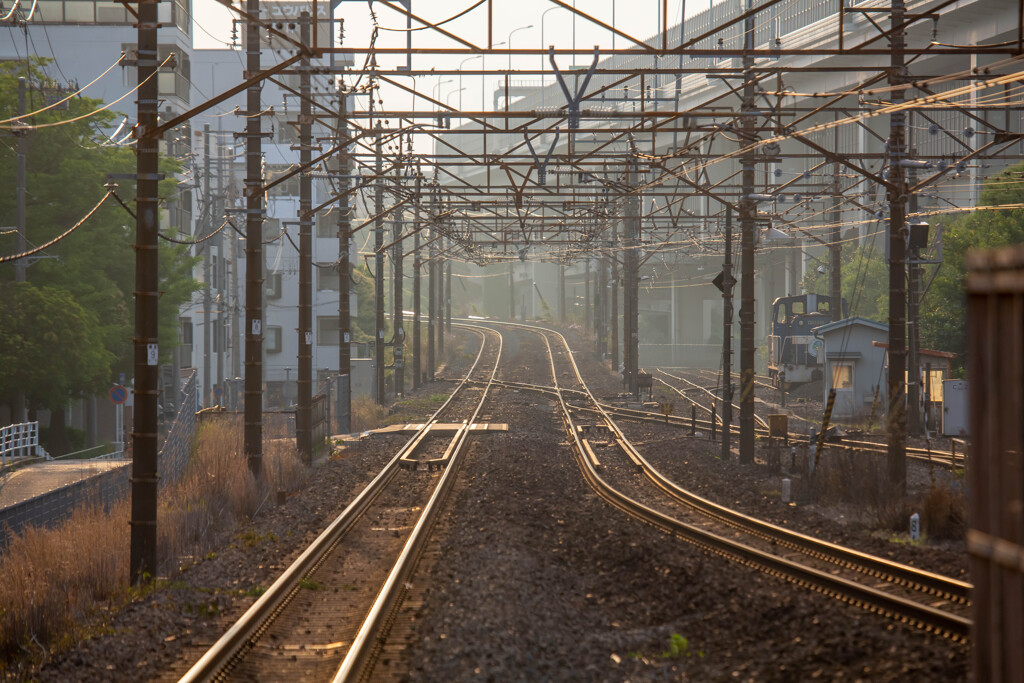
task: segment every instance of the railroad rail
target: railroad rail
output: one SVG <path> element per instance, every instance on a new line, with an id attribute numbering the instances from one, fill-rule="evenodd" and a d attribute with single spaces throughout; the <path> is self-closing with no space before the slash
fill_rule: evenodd
<path id="1" fill-rule="evenodd" d="M 969 607 L 970 584 L 896 563 L 784 529 L 739 513 L 692 494 L 664 477 L 632 445 L 587 387 L 564 337 L 558 332 L 531 325 L 507 323 L 539 334 L 548 350 L 553 390 L 557 395 L 566 430 L 573 444 L 578 463 L 588 484 L 606 501 L 640 519 L 707 550 L 861 607 L 955 639 L 967 639 L 971 623 L 963 614 Z M 727 531 L 740 530 L 759 542 L 760 548 L 751 542 L 740 542 L 664 513 L 613 486 L 602 475 L 607 465 L 599 460 L 587 429 L 576 421 L 568 396 L 578 396 L 581 392 L 587 395 L 609 434 L 607 444 L 616 446 L 624 456 L 621 461 L 630 467 L 641 470 L 656 487 L 674 501 L 724 526 Z M 564 358 L 570 369 L 569 375 L 579 389 L 561 386 L 556 361 L 556 355 Z M 805 558 L 800 561 L 778 555 L 779 548 L 800 553 Z M 558 340 L 564 351 L 557 354 L 551 347 L 551 338 Z M 886 590 L 864 582 L 882 583 Z M 827 563 L 822 567 L 809 566 L 820 562 Z"/>
<path id="2" fill-rule="evenodd" d="M 452 487 L 460 457 L 470 433 L 468 426 L 474 424 L 490 392 L 489 380 L 482 387 L 469 380 L 481 375 L 493 381 L 501 358 L 502 340 L 500 333 L 479 329 L 471 330 L 481 338 L 480 349 L 470 369 L 440 408 L 412 435 L 367 486 L 355 498 L 206 653 L 189 670 L 180 681 L 203 681 L 233 677 L 245 679 L 260 678 L 331 677 L 323 668 L 342 659 L 333 680 L 353 680 L 373 665 L 382 631 L 386 629 L 406 587 L 405 579 L 413 570 L 438 513 Z M 373 510 L 380 519 L 389 509 L 374 506 L 388 496 L 403 501 L 404 518 L 397 524 L 408 529 L 403 542 L 397 528 L 374 534 L 378 538 L 399 536 L 389 545 L 398 555 L 382 584 L 366 592 L 372 604 L 353 605 L 353 595 L 347 590 L 319 592 L 316 609 L 334 623 L 329 636 L 322 630 L 311 635 L 327 641 L 316 645 L 308 643 L 310 629 L 296 636 L 302 643 L 263 643 L 277 623 L 291 620 L 306 623 L 310 615 L 287 616 L 290 609 L 300 612 L 313 609 L 295 598 L 302 588 L 317 585 L 317 577 L 344 565 L 346 558 L 336 551 L 350 534 L 358 534 L 357 524 L 378 532 L 368 520 Z M 432 446 L 443 450 L 441 473 L 399 474 L 408 470 L 402 462 L 439 462 L 433 453 L 416 459 L 416 452 Z M 471 413 L 447 440 L 431 439 L 431 430 L 455 412 Z M 410 504 L 407 496 L 388 487 L 397 480 L 420 495 Z M 353 624 L 342 625 L 344 613 L 366 615 L 356 631 Z M 259 649 L 260 660 L 243 671 L 243 663 Z M 301 654 L 307 667 L 301 675 L 295 660 Z M 471 390 L 479 390 L 479 396 L 469 396 Z M 278 668 L 287 660 L 287 669 Z M 347 628 L 353 636 L 344 637 Z"/>

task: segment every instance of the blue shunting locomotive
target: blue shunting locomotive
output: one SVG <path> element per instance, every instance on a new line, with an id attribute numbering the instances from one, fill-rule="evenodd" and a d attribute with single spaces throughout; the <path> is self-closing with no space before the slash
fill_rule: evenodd
<path id="1" fill-rule="evenodd" d="M 821 349 L 821 342 L 814 337 L 811 330 L 833 320 L 833 301 L 831 296 L 814 294 L 802 294 L 777 298 L 772 305 L 771 332 L 769 336 L 769 375 L 776 386 L 784 384 L 789 387 L 823 379 L 824 359 Z M 842 299 L 842 317 L 848 317 L 848 303 Z"/>

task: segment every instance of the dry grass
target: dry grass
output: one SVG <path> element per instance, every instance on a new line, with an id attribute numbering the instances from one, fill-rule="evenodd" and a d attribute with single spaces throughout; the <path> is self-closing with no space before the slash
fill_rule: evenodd
<path id="1" fill-rule="evenodd" d="M 353 433 L 365 431 L 377 427 L 385 421 L 389 414 L 389 407 L 377 404 L 372 398 L 365 396 L 352 398 L 351 405 L 351 428 Z"/>
<path id="2" fill-rule="evenodd" d="M 86 621 L 100 603 L 114 604 L 137 593 L 129 585 L 129 505 L 126 500 L 105 511 L 98 509 L 80 509 L 65 523 L 52 529 L 31 528 L 12 536 L 0 562 L 0 662 L 8 662 L 28 654 L 31 658 L 42 659 L 51 648 L 75 639 L 79 623 Z M 271 502 L 273 491 L 296 489 L 304 483 L 307 471 L 296 456 L 293 441 L 268 441 L 264 448 L 264 483 L 256 484 L 242 455 L 241 424 L 227 418 L 202 425 L 187 471 L 181 482 L 161 491 L 158 515 L 159 574 L 167 577 L 179 572 L 183 559 L 201 555 Z"/>
<path id="3" fill-rule="evenodd" d="M 933 538 L 955 540 L 964 539 L 967 528 L 966 498 L 962 488 L 951 483 L 932 483 L 921 499 L 921 514 L 924 532 Z"/>

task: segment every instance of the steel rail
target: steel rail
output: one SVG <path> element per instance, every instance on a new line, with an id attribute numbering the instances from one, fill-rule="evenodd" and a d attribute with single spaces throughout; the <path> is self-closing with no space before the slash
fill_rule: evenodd
<path id="1" fill-rule="evenodd" d="M 452 450 L 449 463 L 411 533 L 397 561 L 388 576 L 339 668 L 332 679 L 333 683 L 339 683 L 362 679 L 366 669 L 384 645 L 382 635 L 407 589 L 407 579 L 413 572 L 438 514 L 453 486 L 463 450 L 468 440 L 470 429 L 460 431 L 460 439 Z M 504 339 L 498 331 L 489 330 L 498 336 L 498 352 L 489 380 L 468 423 L 473 424 L 479 415 L 487 398 L 500 363 Z"/>
<path id="2" fill-rule="evenodd" d="M 616 490 L 604 481 L 587 455 L 559 384 L 548 335 L 554 335 L 564 344 L 575 376 L 600 411 L 604 413 L 588 389 L 565 338 L 558 332 L 535 326 L 510 323 L 502 323 L 533 330 L 543 338 L 548 350 L 553 381 L 563 413 L 563 420 L 575 446 L 576 455 L 585 477 L 598 494 L 607 501 L 657 527 L 681 537 L 712 552 L 739 560 L 773 574 L 865 608 L 907 621 L 919 627 L 936 631 L 956 639 L 967 639 L 971 626 L 970 620 L 941 610 L 814 569 L 727 539 L 672 518 L 648 507 Z M 912 581 L 933 593 L 951 596 L 966 595 L 970 588 L 969 584 L 894 563 L 779 528 L 689 494 L 712 510 L 736 520 L 753 520 L 761 530 L 782 532 L 781 536 L 794 545 L 813 547 L 815 554 L 828 552 L 835 548 L 841 549 L 844 562 L 862 562 L 873 568 L 868 573 L 874 577 L 889 569 L 900 574 L 900 581 Z M 607 425 L 620 445 L 629 443 L 611 419 L 605 414 Z M 641 457 L 646 472 L 657 472 Z M 662 477 L 674 490 L 685 491 Z M 639 455 L 630 444 L 634 455 Z"/>
<path id="3" fill-rule="evenodd" d="M 483 355 L 486 344 L 481 332 L 482 344 L 473 365 L 442 406 L 436 410 L 417 433 L 412 435 L 385 466 L 357 496 L 247 610 L 180 679 L 181 683 L 189 683 L 214 679 L 237 663 L 254 644 L 274 619 L 287 605 L 299 589 L 299 581 L 317 568 L 382 492 L 400 469 L 400 460 L 415 446 L 419 433 L 438 421 L 439 417 L 468 383 Z"/>

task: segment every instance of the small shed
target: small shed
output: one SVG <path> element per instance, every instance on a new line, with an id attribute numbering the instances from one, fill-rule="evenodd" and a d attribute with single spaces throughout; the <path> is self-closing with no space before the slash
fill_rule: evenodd
<path id="1" fill-rule="evenodd" d="M 919 379 L 921 390 L 920 399 L 926 427 L 930 430 L 934 430 L 941 426 L 944 407 L 944 382 L 951 377 L 951 360 L 957 357 L 955 353 L 921 348 L 918 350 L 919 368 Z M 876 346 L 888 352 L 888 342 L 876 342 Z M 886 355 L 886 367 L 889 359 Z M 966 414 L 961 421 L 966 421 Z"/>
<path id="2" fill-rule="evenodd" d="M 885 379 L 884 375 L 885 351 L 875 344 L 888 338 L 888 326 L 883 323 L 856 316 L 823 325 L 813 329 L 814 336 L 823 342 L 818 352 L 824 354 L 823 400 L 827 400 L 830 390 L 836 388 L 836 397 L 832 415 L 833 419 L 853 419 L 866 415 L 870 412 L 877 388 L 881 407 L 885 405 Z"/>

